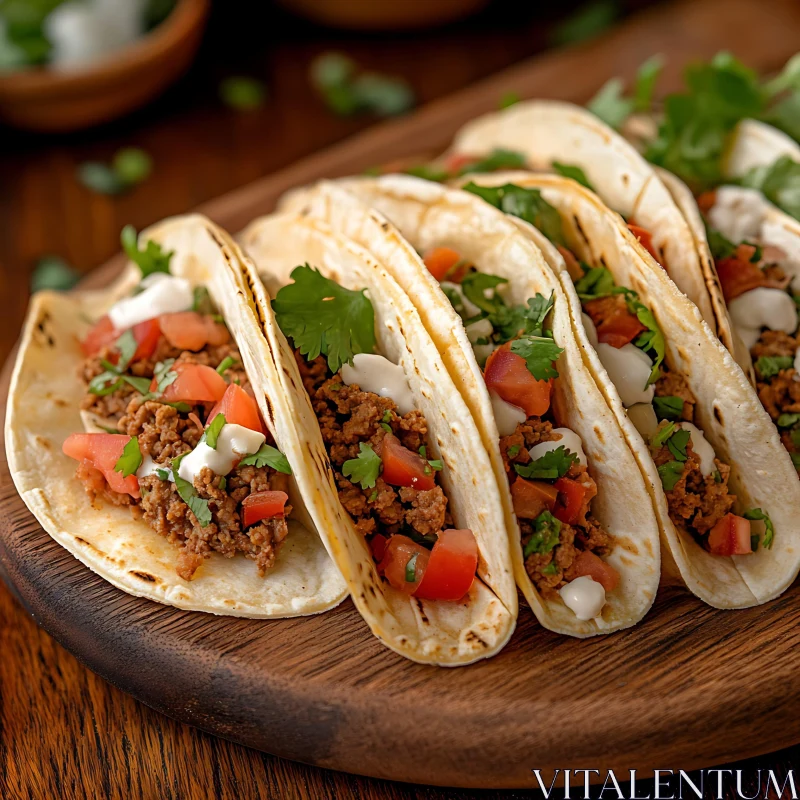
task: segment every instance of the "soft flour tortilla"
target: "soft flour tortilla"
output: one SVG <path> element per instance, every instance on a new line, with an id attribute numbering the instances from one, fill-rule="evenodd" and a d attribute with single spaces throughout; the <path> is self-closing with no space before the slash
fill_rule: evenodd
<path id="1" fill-rule="evenodd" d="M 74 478 L 76 462 L 62 454 L 61 445 L 68 435 L 83 428 L 79 406 L 85 390 L 77 373 L 82 357 L 78 343 L 90 326 L 119 298 L 128 294 L 141 278 L 138 268 L 131 263 L 108 291 L 42 292 L 34 296 L 23 333 L 9 395 L 5 432 L 8 462 L 17 490 L 46 532 L 92 570 L 125 592 L 185 609 L 256 618 L 287 617 L 321 612 L 338 604 L 347 594 L 346 586 L 313 528 L 293 522 L 275 567 L 260 578 L 255 563 L 238 554 L 231 560 L 215 553 L 202 564 L 190 583 L 178 577 L 175 568 L 178 550 L 141 520 L 133 520 L 129 509 L 101 502 L 92 507 L 81 482 Z M 254 367 L 256 350 L 250 344 L 261 340 L 255 318 L 236 284 L 241 268 L 239 252 L 222 231 L 200 216 L 171 219 L 142 233 L 142 241 L 153 239 L 173 251 L 171 273 L 207 286 L 238 345 L 264 417 L 280 449 L 284 449 L 284 432 L 292 423 L 291 411 L 281 395 L 274 365 Z M 302 502 L 294 495 L 290 502 L 302 513 Z"/>
<path id="2" fill-rule="evenodd" d="M 605 264 L 618 284 L 635 290 L 655 316 L 664 333 L 667 346 L 666 364 L 684 374 L 697 400 L 696 421 L 720 459 L 731 465 L 730 488 L 738 497 L 736 512 L 759 506 L 772 519 L 776 532 L 773 547 L 745 556 L 721 557 L 711 555 L 698 545 L 689 533 L 675 527 L 669 518 L 665 495 L 648 447 L 627 416 L 617 392 L 584 332 L 580 303 L 565 272 L 558 277 L 572 300 L 572 322 L 587 364 L 607 398 L 636 457 L 646 481 L 650 484 L 666 545 L 665 563 L 672 561 L 689 589 L 710 605 L 721 608 L 743 608 L 774 599 L 791 584 L 800 569 L 800 483 L 776 429 L 739 366 L 701 318 L 696 307 L 679 290 L 614 212 L 610 212 L 595 194 L 569 180 L 555 176 L 515 173 L 469 176 L 483 185 L 510 183 L 541 190 L 543 198 L 560 212 L 566 241 L 579 259 L 591 265 Z M 529 230 L 528 224 L 516 219 L 519 228 Z"/>
<path id="3" fill-rule="evenodd" d="M 771 126 L 759 121 L 748 119 L 739 123 L 732 138 L 723 163 L 723 170 L 726 176 L 733 178 L 742 176 L 752 168 L 770 165 L 783 156 L 788 156 L 796 162 L 800 162 L 800 144 L 783 132 Z"/>
<path id="4" fill-rule="evenodd" d="M 637 623 L 652 605 L 659 581 L 659 529 L 647 488 L 609 406 L 585 367 L 571 327 L 567 298 L 535 245 L 506 216 L 473 195 L 406 176 L 389 176 L 379 179 L 350 179 L 335 184 L 323 183 L 309 191 L 297 191 L 283 202 L 329 222 L 332 226 L 368 247 L 413 300 L 455 383 L 471 409 L 501 492 L 517 582 L 538 619 L 551 630 L 580 637 L 608 633 Z M 524 304 L 538 292 L 546 296 L 554 293 L 553 334 L 564 351 L 559 360 L 554 404 L 558 417 L 581 437 L 599 492 L 592 505 L 593 513 L 616 538 L 616 545 L 608 560 L 622 576 L 619 588 L 609 594 L 601 618 L 582 622 L 560 601 L 543 600 L 525 571 L 520 536 L 499 445 L 499 437 L 489 395 L 461 320 L 416 253 L 437 245 L 452 247 L 482 271 L 504 277 L 510 282 L 500 290 L 509 303 Z"/>
<path id="5" fill-rule="evenodd" d="M 265 340 L 279 365 L 285 394 L 294 402 L 293 417 L 302 437 L 287 445 L 300 490 L 308 502 L 308 509 L 347 582 L 357 608 L 378 638 L 398 653 L 416 661 L 454 667 L 497 653 L 511 636 L 517 617 L 517 597 L 499 490 L 491 476 L 491 467 L 469 411 L 452 383 L 438 353 L 407 296 L 369 253 L 319 221 L 292 214 L 257 219 L 241 235 L 242 244 L 255 262 L 264 287 L 254 278 L 251 285 L 256 305 L 261 308 Z M 431 454 L 445 463 L 440 477 L 457 528 L 470 528 L 475 535 L 479 550 L 478 577 L 463 602 L 429 601 L 411 597 L 390 587 L 379 575 L 364 538 L 341 505 L 317 421 L 301 381 L 293 352 L 269 311 L 270 297 L 290 281 L 292 268 L 307 263 L 346 288 L 366 289 L 375 311 L 378 352 L 403 367 L 416 407 L 424 414 L 429 425 Z"/>
<path id="6" fill-rule="evenodd" d="M 456 135 L 451 150 L 455 154 L 484 155 L 499 147 L 518 151 L 524 155 L 530 168 L 539 171 L 551 171 L 553 161 L 580 167 L 603 202 L 628 219 L 632 219 L 651 233 L 655 248 L 663 255 L 671 278 L 699 309 L 703 319 L 731 352 L 743 357 L 742 368 L 749 369 L 749 359 L 745 349 L 737 346 L 713 263 L 703 259 L 697 248 L 697 232 L 688 223 L 668 188 L 652 166 L 637 151 L 634 146 L 587 110 L 569 103 L 549 100 L 519 102 L 507 109 L 480 117 L 467 124 Z"/>

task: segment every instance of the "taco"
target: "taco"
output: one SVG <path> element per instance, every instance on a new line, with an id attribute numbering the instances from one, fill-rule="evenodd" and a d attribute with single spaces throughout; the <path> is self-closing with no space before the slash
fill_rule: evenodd
<path id="1" fill-rule="evenodd" d="M 287 443 L 294 435 L 291 409 L 279 388 L 275 364 L 267 360 L 258 321 L 242 287 L 242 254 L 228 236 L 203 217 L 195 216 L 171 219 L 144 232 L 138 240 L 132 228 L 123 231 L 123 243 L 131 261 L 111 287 L 103 291 L 41 292 L 33 297 L 11 382 L 5 433 L 10 472 L 21 497 L 45 529 L 61 545 L 100 576 L 127 593 L 186 609 L 257 618 L 297 616 L 325 611 L 346 597 L 347 588 L 305 513 L 295 488 Z"/>
<path id="2" fill-rule="evenodd" d="M 263 311 L 265 338 L 279 366 L 284 395 L 294 403 L 293 420 L 304 438 L 287 452 L 311 514 L 348 585 L 354 602 L 376 636 L 387 646 L 412 660 L 452 667 L 498 653 L 517 623 L 517 598 L 500 494 L 473 420 L 411 302 L 380 264 L 366 251 L 320 222 L 292 214 L 257 219 L 239 237 L 259 270 L 251 279 L 254 304 Z"/>
<path id="3" fill-rule="evenodd" d="M 561 177 L 513 174 L 477 176 L 465 188 L 517 215 L 517 223 L 523 230 L 535 226 L 560 248 L 566 269 L 558 275 L 573 299 L 573 325 L 584 343 L 587 363 L 610 402 L 652 490 L 668 555 L 689 588 L 708 604 L 724 608 L 744 607 L 771 600 L 789 586 L 800 568 L 800 521 L 795 510 L 800 502 L 800 485 L 774 428 L 744 374 L 687 299 L 617 215 L 609 211 L 593 193 L 573 181 Z"/>
<path id="4" fill-rule="evenodd" d="M 474 196 L 417 179 L 396 176 L 378 180 L 345 180 L 341 185 L 325 183 L 285 198 L 284 203 L 324 220 L 369 248 L 411 298 L 476 421 L 481 439 L 474 449 L 487 452 L 501 493 L 517 582 L 541 624 L 555 631 L 579 637 L 611 632 L 639 622 L 652 603 L 660 580 L 659 530 L 648 491 L 608 404 L 584 365 L 571 325 L 567 297 L 548 269 L 539 249 L 506 217 Z"/>
<path id="5" fill-rule="evenodd" d="M 569 103 L 549 100 L 524 101 L 502 111 L 491 113 L 471 121 L 458 132 L 447 157 L 450 164 L 457 164 L 459 173 L 469 172 L 476 161 L 499 148 L 506 148 L 517 153 L 522 163 L 519 167 L 548 172 L 558 172 L 569 177 L 578 177 L 610 207 L 626 219 L 629 227 L 678 286 L 698 308 L 703 318 L 746 372 L 750 369 L 747 351 L 735 338 L 715 272 L 702 263 L 697 245 L 698 234 L 687 221 L 667 186 L 657 175 L 656 170 L 628 141 L 587 110 Z"/>

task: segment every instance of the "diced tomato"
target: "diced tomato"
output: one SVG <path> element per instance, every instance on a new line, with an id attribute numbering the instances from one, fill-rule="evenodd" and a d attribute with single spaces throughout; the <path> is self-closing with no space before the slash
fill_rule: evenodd
<path id="1" fill-rule="evenodd" d="M 264 519 L 279 517 L 283 517 L 288 496 L 286 492 L 265 490 L 250 494 L 242 501 L 243 513 L 243 524 L 246 528 Z"/>
<path id="2" fill-rule="evenodd" d="M 128 494 L 136 498 L 140 497 L 138 480 L 135 474 L 124 478 L 121 472 L 117 472 L 114 468 L 124 449 L 132 437 L 120 434 L 90 433 L 72 433 L 65 441 L 62 446 L 62 450 L 68 457 L 81 461 L 87 461 L 96 469 L 102 472 L 111 489 L 122 494 Z"/>
<path id="3" fill-rule="evenodd" d="M 436 280 L 440 282 L 445 280 L 457 283 L 461 281 L 466 270 L 466 264 L 454 269 L 462 260 L 458 252 L 448 247 L 434 247 L 425 253 L 423 259 L 426 267 Z"/>
<path id="4" fill-rule="evenodd" d="M 389 538 L 381 534 L 374 534 L 369 542 L 370 549 L 374 560 L 379 563 L 384 558 Z"/>
<path id="5" fill-rule="evenodd" d="M 216 346 L 226 343 L 230 337 L 228 330 L 223 324 L 216 322 L 210 315 L 202 315 L 193 311 L 185 311 L 161 315 L 158 319 L 161 330 L 169 342 L 175 347 L 182 350 L 199 351 L 208 344 Z"/>
<path id="6" fill-rule="evenodd" d="M 228 387 L 227 382 L 211 367 L 183 362 L 178 362 L 171 367 L 179 376 L 164 390 L 163 397 L 164 402 L 187 402 L 191 403 L 204 402 L 218 403 L 223 397 Z M 154 392 L 157 388 L 157 381 L 154 376 L 150 386 L 150 391 Z"/>
<path id="7" fill-rule="evenodd" d="M 544 510 L 552 511 L 556 505 L 558 497 L 558 490 L 552 485 L 541 481 L 529 480 L 517 477 L 511 486 L 511 491 L 514 511 L 517 516 L 524 519 L 535 519 Z"/>
<path id="8" fill-rule="evenodd" d="M 423 579 L 431 553 L 424 547 L 414 542 L 409 537 L 399 534 L 395 534 L 389 538 L 383 558 L 378 566 L 378 570 L 385 577 L 392 587 L 407 594 L 413 594 Z M 406 581 L 406 570 L 408 563 L 415 554 L 417 556 L 414 568 L 414 581 Z"/>
<path id="9" fill-rule="evenodd" d="M 138 346 L 131 361 L 137 361 L 149 358 L 155 351 L 161 335 L 158 319 L 154 318 L 139 323 L 133 327 L 133 334 Z"/>
<path id="10" fill-rule="evenodd" d="M 642 245 L 653 257 L 660 265 L 661 262 L 661 257 L 657 252 L 653 244 L 652 235 L 648 230 L 637 225 L 631 221 L 628 223 L 628 227 L 631 232 L 639 241 Z"/>
<path id="11" fill-rule="evenodd" d="M 264 432 L 256 401 L 237 384 L 229 384 L 221 400 L 216 404 L 207 417 L 207 423 L 211 423 L 218 413 L 222 413 L 225 417 L 226 422 L 230 424 L 237 424 L 255 431 Z"/>
<path id="12" fill-rule="evenodd" d="M 727 556 L 736 555 L 743 555 L 752 553 L 751 536 L 751 527 L 749 521 L 732 513 L 728 513 L 710 530 L 708 541 L 708 547 L 710 552 L 715 555 Z"/>
<path id="13" fill-rule="evenodd" d="M 432 469 L 420 455 L 403 446 L 393 434 L 388 433 L 384 436 L 379 455 L 383 464 L 382 479 L 392 486 L 411 487 L 422 491 L 431 489 L 436 485 Z"/>
<path id="14" fill-rule="evenodd" d="M 575 524 L 578 520 L 587 490 L 586 486 L 579 482 L 568 478 L 562 477 L 555 482 L 554 487 L 558 493 L 558 501 L 553 512 L 554 516 L 562 522 L 571 525 Z"/>
<path id="15" fill-rule="evenodd" d="M 510 350 L 511 343 L 506 343 L 491 354 L 487 360 L 484 372 L 484 378 L 488 389 L 493 390 L 505 401 L 524 410 L 527 416 L 543 416 L 549 408 L 551 395 L 552 380 L 537 380 L 528 369 L 524 359 Z"/>
<path id="16" fill-rule="evenodd" d="M 734 255 L 717 261 L 716 267 L 725 300 L 729 302 L 749 290 L 766 285 L 768 281 L 764 273 L 757 264 L 751 262 L 747 259 L 743 259 L 739 257 L 740 246 Z"/>
<path id="17" fill-rule="evenodd" d="M 92 357 L 96 355 L 105 347 L 111 346 L 118 337 L 118 334 L 107 314 L 98 320 L 89 331 L 81 343 L 81 348 L 85 357 Z"/>
<path id="18" fill-rule="evenodd" d="M 569 249 L 561 245 L 556 245 L 558 251 L 564 259 L 566 268 L 568 272 L 573 279 L 577 279 L 584 273 L 577 258 Z"/>
<path id="19" fill-rule="evenodd" d="M 601 298 L 584 303 L 584 311 L 595 321 L 598 341 L 619 348 L 633 341 L 647 327 L 639 321 L 637 316 L 632 313 L 621 303 L 613 304 L 613 313 L 605 316 L 609 303 L 608 298 Z"/>
<path id="20" fill-rule="evenodd" d="M 422 579 L 414 593 L 416 597 L 432 600 L 458 600 L 468 592 L 474 579 L 478 561 L 478 549 L 476 540 L 471 530 L 465 529 L 449 529 L 442 531 L 433 547 Z"/>
<path id="21" fill-rule="evenodd" d="M 701 212 L 706 216 L 716 203 L 716 192 L 712 190 L 704 192 L 697 197 L 696 202 Z"/>
<path id="22" fill-rule="evenodd" d="M 619 573 L 614 568 L 591 551 L 581 551 L 571 567 L 570 574 L 575 577 L 588 576 L 602 585 L 606 592 L 610 592 L 618 586 L 620 579 Z"/>

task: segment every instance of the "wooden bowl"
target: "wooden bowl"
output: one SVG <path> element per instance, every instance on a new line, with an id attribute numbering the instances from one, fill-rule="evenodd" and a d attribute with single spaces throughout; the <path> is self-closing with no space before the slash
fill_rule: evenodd
<path id="1" fill-rule="evenodd" d="M 143 105 L 158 95 L 188 69 L 199 46 L 210 7 L 210 0 L 179 0 L 167 19 L 146 36 L 112 56 L 80 69 L 60 71 L 47 68 L 34 68 L 13 73 L 0 79 L 0 119 L 15 126 L 33 131 L 62 132 L 78 130 L 117 118 Z"/>

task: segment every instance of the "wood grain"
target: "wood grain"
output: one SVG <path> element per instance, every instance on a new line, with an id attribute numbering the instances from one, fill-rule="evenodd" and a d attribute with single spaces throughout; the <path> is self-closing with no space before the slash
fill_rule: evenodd
<path id="1" fill-rule="evenodd" d="M 484 783 L 475 773 L 488 762 L 500 773 L 490 785 L 530 784 L 530 766 L 608 764 L 608 741 L 620 742 L 613 763 L 629 769 L 644 749 L 658 756 L 646 766 L 704 766 L 784 746 L 800 737 L 791 713 L 799 692 L 788 653 L 797 644 L 798 588 L 765 609 L 719 615 L 683 595 L 663 594 L 653 615 L 634 634 L 579 644 L 538 631 L 526 614 L 509 649 L 489 664 L 448 673 L 402 663 L 371 640 L 349 605 L 319 619 L 261 624 L 227 620 L 224 629 L 151 604 L 136 611 L 136 601 L 97 581 L 29 522 L 0 468 L 0 560 L 36 619 L 100 673 L 114 676 L 156 707 L 240 741 L 251 740 L 266 726 L 278 752 L 333 767 L 341 757 L 355 759 L 357 770 L 388 776 L 410 749 L 415 761 L 402 777 L 458 785 Z M 85 670 L 1 593 L 3 658 L 0 662 L 0 786 L 3 796 L 197 797 L 450 797 L 453 793 L 361 779 L 293 764 L 216 739 L 153 713 Z M 408 120 L 388 124 L 210 208 L 212 214 L 235 230 L 240 218 L 268 208 L 284 186 L 326 174 L 354 171 L 393 156 L 439 148 L 462 120 L 493 105 L 507 87 L 529 94 L 585 98 L 606 74 L 627 73 L 655 49 L 678 56 L 709 54 L 725 43 L 762 69 L 776 68 L 794 48 L 800 9 L 785 0 L 761 2 L 705 0 L 650 12 L 605 40 L 522 67 L 470 94 L 442 101 Z M 193 205 L 213 183 L 232 185 L 264 169 L 253 128 L 245 137 L 251 149 L 203 159 L 214 180 L 199 174 L 200 192 L 178 164 L 141 198 L 91 199 L 72 189 L 61 153 L 17 173 L 11 185 L 26 189 L 12 219 L 27 222 L 21 230 L 0 214 L 0 242 L 15 242 L 15 255 L 0 273 L 3 296 L 12 298 L 11 312 L 0 321 L 0 344 L 7 351 L 16 333 L 24 299 L 19 256 L 46 242 L 61 241 L 95 261 L 112 250 L 115 231 L 132 216 L 138 224 Z M 587 737 L 570 750 L 559 747 L 558 735 L 600 690 L 620 715 L 599 738 Z M 405 735 L 398 741 L 374 726 L 386 723 L 385 704 L 398 703 Z M 797 764 L 800 748 L 747 764 L 750 768 Z M 454 737 L 469 741 L 469 748 L 433 759 L 431 749 L 449 747 Z M 246 686 L 249 718 L 236 719 L 233 711 L 243 698 L 230 683 Z M 55 202 L 47 195 L 53 165 L 64 194 Z M 202 145 L 177 136 L 172 149 L 201 153 Z M 278 664 L 286 668 L 267 682 L 251 678 Z M 578 713 L 553 722 L 554 709 L 567 703 Z M 324 713 L 296 718 L 297 709 L 310 706 Z M 714 705 L 722 690 L 727 701 L 721 716 Z M 510 724 L 497 735 L 499 708 Z M 441 730 L 441 709 L 451 714 L 448 729 Z M 679 707 L 688 694 L 697 701 L 693 708 Z M 762 642 L 760 653 L 748 655 L 756 640 Z M 338 662 L 326 671 L 319 666 L 327 659 Z M 142 657 L 142 636 L 151 650 Z"/>

